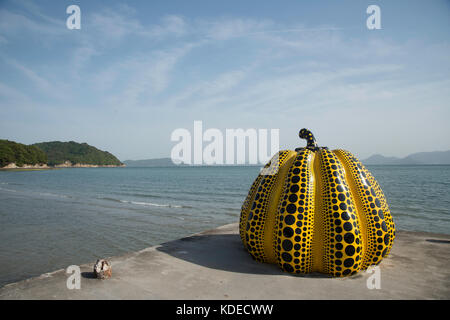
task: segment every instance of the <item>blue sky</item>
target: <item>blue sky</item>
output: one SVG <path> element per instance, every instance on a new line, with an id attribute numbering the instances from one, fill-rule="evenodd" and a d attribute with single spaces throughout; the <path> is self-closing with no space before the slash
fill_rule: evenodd
<path id="1" fill-rule="evenodd" d="M 169 156 L 174 143 L 170 141 L 170 133 L 177 128 L 193 129 L 193 120 L 203 120 L 203 128 L 280 128 L 280 147 L 292 149 L 305 144 L 296 135 L 301 127 L 311 128 L 320 144 L 333 148 L 345 148 L 364 158 L 376 153 L 392 156 L 404 156 L 416 151 L 450 150 L 450 1 L 325 1 L 204 1 L 0 1 L 0 138 L 27 143 L 55 140 L 86 142 L 116 155 L 122 160 Z M 81 30 L 66 29 L 66 7 L 75 3 L 81 7 Z M 381 7 L 381 30 L 368 30 L 366 9 L 372 3 Z"/>

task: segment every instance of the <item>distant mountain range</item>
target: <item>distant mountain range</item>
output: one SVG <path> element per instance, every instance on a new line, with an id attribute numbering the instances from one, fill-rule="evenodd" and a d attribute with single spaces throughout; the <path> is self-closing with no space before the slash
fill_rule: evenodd
<path id="1" fill-rule="evenodd" d="M 373 155 L 366 159 L 362 160 L 363 164 L 368 165 L 450 165 L 450 150 L 448 151 L 420 152 L 409 155 L 403 158 L 393 157 L 388 157 L 378 154 Z M 122 162 L 128 167 L 166 167 L 177 166 L 172 162 L 171 158 L 158 158 L 156 159 L 134 160 L 126 160 Z"/>
<path id="2" fill-rule="evenodd" d="M 366 159 L 361 161 L 363 164 L 368 165 L 445 165 L 450 164 L 450 150 L 448 151 L 444 151 L 424 152 L 414 153 L 403 158 L 391 157 L 386 157 L 382 155 L 378 154 L 373 155 Z"/>

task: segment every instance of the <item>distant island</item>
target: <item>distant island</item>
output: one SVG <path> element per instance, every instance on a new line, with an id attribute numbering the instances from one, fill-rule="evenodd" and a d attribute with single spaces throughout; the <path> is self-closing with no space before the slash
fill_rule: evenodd
<path id="1" fill-rule="evenodd" d="M 125 166 L 122 162 L 109 152 L 100 150 L 85 143 L 78 143 L 73 141 L 65 142 L 58 141 L 37 143 L 31 145 L 27 145 L 7 140 L 0 140 L 0 168 L 37 168 L 60 167 L 114 167 Z"/>
<path id="2" fill-rule="evenodd" d="M 366 165 L 450 165 L 450 150 L 448 151 L 444 151 L 424 152 L 414 153 L 403 158 L 391 157 L 386 157 L 380 154 L 376 154 L 362 161 Z"/>

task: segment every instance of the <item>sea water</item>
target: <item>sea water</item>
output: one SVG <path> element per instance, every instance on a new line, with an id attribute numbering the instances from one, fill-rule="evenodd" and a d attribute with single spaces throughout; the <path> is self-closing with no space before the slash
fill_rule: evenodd
<path id="1" fill-rule="evenodd" d="M 76 264 L 91 262 L 97 259 L 134 251 L 222 225 L 239 221 L 240 208 L 251 184 L 261 168 L 252 166 L 233 166 L 229 167 L 77 168 L 36 171 L 0 171 L 0 286 L 12 282 Z M 450 166 L 368 166 L 385 193 L 395 222 L 398 229 L 450 234 Z"/>

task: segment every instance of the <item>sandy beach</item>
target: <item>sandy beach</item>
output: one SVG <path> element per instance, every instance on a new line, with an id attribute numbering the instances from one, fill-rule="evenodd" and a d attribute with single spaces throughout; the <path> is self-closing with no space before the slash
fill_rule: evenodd
<path id="1" fill-rule="evenodd" d="M 392 252 L 380 265 L 380 288 L 368 289 L 367 282 L 373 283 L 373 273 L 362 272 L 348 278 L 330 278 L 317 274 L 306 276 L 295 276 L 284 273 L 274 265 L 264 264 L 254 261 L 242 246 L 239 237 L 237 224 L 231 224 L 122 256 L 110 258 L 114 276 L 106 281 L 93 278 L 92 269 L 94 262 L 80 266 L 81 270 L 81 288 L 69 290 L 66 285 L 69 274 L 62 270 L 44 274 L 38 277 L 6 285 L 0 289 L 0 299 L 450 299 L 450 270 L 448 266 L 450 259 L 450 236 L 439 234 L 399 231 Z"/>

